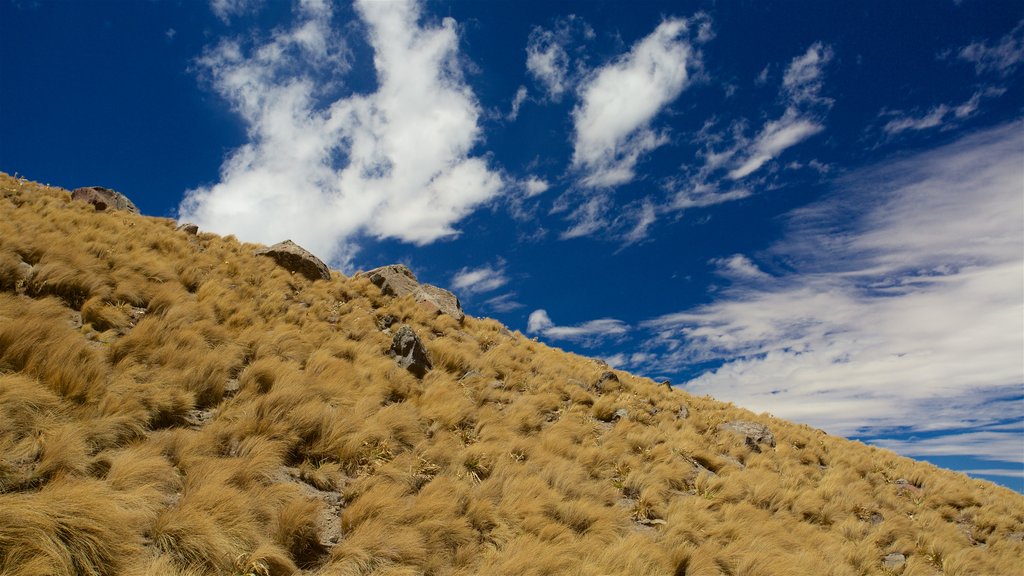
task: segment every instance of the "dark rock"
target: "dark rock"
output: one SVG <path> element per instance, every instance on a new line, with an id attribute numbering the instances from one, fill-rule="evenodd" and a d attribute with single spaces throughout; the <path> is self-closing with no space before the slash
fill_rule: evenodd
<path id="1" fill-rule="evenodd" d="M 887 555 L 883 558 L 882 563 L 883 568 L 894 570 L 903 567 L 906 563 L 906 558 L 904 554 L 895 552 Z"/>
<path id="2" fill-rule="evenodd" d="M 191 223 L 183 223 L 176 227 L 176 231 L 180 231 L 184 232 L 189 235 L 197 235 L 199 230 L 198 225 Z"/>
<path id="3" fill-rule="evenodd" d="M 434 313 L 444 313 L 461 322 L 465 316 L 458 298 L 450 292 L 441 288 L 427 284 L 420 284 L 415 276 L 408 267 L 399 264 L 380 267 L 357 275 L 357 277 L 366 277 L 374 284 L 379 287 L 384 295 L 394 297 L 412 295 L 421 306 Z"/>
<path id="4" fill-rule="evenodd" d="M 403 325 L 395 334 L 389 354 L 393 356 L 399 366 L 406 369 L 419 378 L 423 377 L 432 367 L 427 351 L 414 331 L 407 325 Z"/>
<path id="5" fill-rule="evenodd" d="M 114 190 L 98 186 L 92 186 L 77 188 L 71 192 L 72 199 L 87 202 L 93 205 L 97 211 L 114 210 L 126 211 L 132 213 L 138 214 L 139 210 L 126 196 Z"/>
<path id="6" fill-rule="evenodd" d="M 749 445 L 755 445 L 764 444 L 775 448 L 776 442 L 773 435 L 767 426 L 753 422 L 737 420 L 720 425 L 719 430 L 729 431 L 745 436 L 745 442 Z"/>
<path id="7" fill-rule="evenodd" d="M 282 267 L 294 273 L 299 273 L 311 280 L 321 279 L 330 280 L 330 270 L 322 261 L 312 254 L 290 240 L 286 240 L 270 247 L 257 250 L 253 254 L 271 257 Z"/>
<path id="8" fill-rule="evenodd" d="M 599 393 L 604 391 L 606 387 L 610 386 L 610 383 L 619 383 L 620 381 L 617 375 L 611 371 L 605 371 L 598 378 L 593 387 Z"/>

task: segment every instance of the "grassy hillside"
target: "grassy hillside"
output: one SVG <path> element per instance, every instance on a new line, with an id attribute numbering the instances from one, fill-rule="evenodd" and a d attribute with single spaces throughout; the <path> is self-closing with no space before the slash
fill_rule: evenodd
<path id="1" fill-rule="evenodd" d="M 313 282 L 290 273 L 232 237 L 178 232 L 171 220 L 95 210 L 67 193 L 0 174 L 0 573 L 7 575 L 412 574 L 849 575 L 1019 575 L 1024 554 L 1024 498 L 1002 487 L 704 397 L 696 397 L 538 343 L 491 320 L 431 313 L 409 297 L 389 298 L 367 279 L 341 276 Z M 424 343 L 434 367 L 420 380 L 386 354 L 396 330 L 409 325 Z M 743 423 L 767 425 L 775 442 L 735 431 Z"/>

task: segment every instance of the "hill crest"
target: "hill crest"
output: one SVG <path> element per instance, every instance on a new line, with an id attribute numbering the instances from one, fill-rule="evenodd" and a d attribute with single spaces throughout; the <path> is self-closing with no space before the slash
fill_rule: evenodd
<path id="1" fill-rule="evenodd" d="M 262 247 L 227 237 L 177 230 L 175 222 L 73 202 L 68 192 L 0 174 L 0 570 L 3 574 L 689 574 L 1014 574 L 1024 553 L 1024 498 L 1010 490 L 815 430 L 657 384 L 511 332 L 494 320 L 444 314 L 412 295 L 388 295 L 368 274 L 311 281 L 253 253 Z M 428 355 L 431 369 L 414 374 L 389 353 L 407 326 Z"/>

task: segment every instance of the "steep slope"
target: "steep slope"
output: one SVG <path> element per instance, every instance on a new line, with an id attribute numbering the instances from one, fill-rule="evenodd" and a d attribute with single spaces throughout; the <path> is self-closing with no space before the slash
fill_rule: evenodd
<path id="1" fill-rule="evenodd" d="M 702 575 L 1019 574 L 1024 551 L 1024 498 L 1007 489 L 708 398 L 699 398 L 538 343 L 485 318 L 456 319 L 407 297 L 387 296 L 366 277 L 315 280 L 290 273 L 233 238 L 177 230 L 171 220 L 107 211 L 71 199 L 69 193 L 0 174 L 0 573 L 13 575 L 76 574 L 326 574 L 655 574 Z M 388 353 L 406 325 L 419 337 L 433 366 L 419 378 Z"/>

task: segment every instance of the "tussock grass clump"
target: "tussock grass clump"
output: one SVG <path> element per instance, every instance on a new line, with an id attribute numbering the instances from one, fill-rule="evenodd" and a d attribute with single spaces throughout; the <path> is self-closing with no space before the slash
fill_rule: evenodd
<path id="1" fill-rule="evenodd" d="M 492 320 L 434 315 L 410 298 L 389 298 L 364 277 L 311 282 L 283 270 L 231 237 L 177 232 L 173 221 L 94 209 L 71 201 L 67 192 L 0 175 L 0 573 L 7 575 L 173 575 L 566 574 L 709 575 L 732 574 L 1014 574 L 1024 553 L 1024 499 L 1006 489 L 807 428 L 665 387 L 525 338 Z M 420 380 L 386 355 L 396 326 L 412 327 L 429 351 L 435 366 Z M 777 445 L 755 445 L 719 426 L 739 420 L 768 425 Z M 883 564 L 889 554 L 903 556 L 899 568 Z"/>

